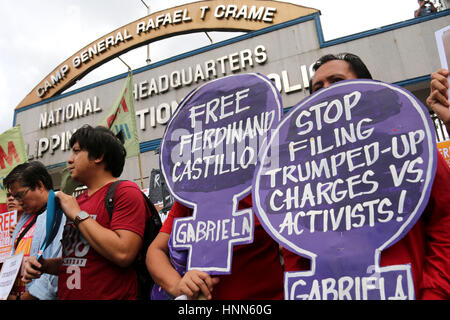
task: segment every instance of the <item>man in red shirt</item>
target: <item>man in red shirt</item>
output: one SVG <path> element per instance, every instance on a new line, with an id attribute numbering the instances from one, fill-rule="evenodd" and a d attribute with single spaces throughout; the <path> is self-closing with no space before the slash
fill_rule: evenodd
<path id="1" fill-rule="evenodd" d="M 414 282 L 415 294 L 416 299 L 450 299 L 450 293 L 450 169 L 441 155 L 436 148 L 437 156 L 437 169 L 431 192 L 431 196 L 425 209 L 418 221 L 405 237 L 381 253 L 380 267 L 395 265 L 411 264 Z M 310 91 L 312 93 L 322 88 L 326 88 L 338 81 L 361 78 L 372 79 L 371 74 L 359 57 L 348 53 L 322 56 L 313 66 L 315 73 L 311 80 Z M 305 259 L 288 252 L 285 258 L 285 267 L 286 271 L 304 270 L 308 268 L 308 261 Z"/>
<path id="2" fill-rule="evenodd" d="M 111 220 L 105 207 L 105 197 L 109 187 L 122 172 L 125 161 L 126 152 L 122 142 L 107 128 L 84 126 L 75 132 L 70 141 L 72 154 L 68 161 L 71 178 L 87 186 L 87 190 L 76 199 L 60 191 L 56 194 L 67 217 L 67 223 L 65 227 L 62 241 L 63 247 L 62 258 L 37 262 L 34 258 L 25 265 L 25 279 L 37 278 L 43 272 L 59 275 L 58 288 L 58 298 L 64 300 L 85 300 L 89 299 L 102 300 L 137 299 L 137 275 L 132 265 L 142 245 L 145 223 L 150 214 L 140 190 L 134 182 L 126 181 L 119 184 L 114 197 L 114 210 Z"/>

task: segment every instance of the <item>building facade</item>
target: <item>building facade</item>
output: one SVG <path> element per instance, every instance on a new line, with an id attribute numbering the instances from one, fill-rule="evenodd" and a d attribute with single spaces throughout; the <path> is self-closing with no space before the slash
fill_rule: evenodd
<path id="1" fill-rule="evenodd" d="M 430 74 L 440 68 L 440 62 L 434 32 L 449 25 L 450 10 L 444 10 L 430 16 L 409 20 L 329 41 L 324 40 L 318 11 L 280 23 L 272 24 L 225 41 L 217 43 L 133 70 L 135 106 L 137 127 L 139 136 L 144 187 L 148 188 L 151 170 L 159 168 L 159 146 L 167 123 L 180 102 L 192 89 L 210 80 L 234 74 L 256 72 L 265 75 L 273 81 L 282 96 L 283 105 L 286 110 L 297 104 L 309 94 L 309 79 L 312 75 L 311 66 L 315 60 L 327 53 L 350 52 L 359 55 L 367 65 L 375 80 L 399 85 L 410 91 L 424 103 L 429 91 Z M 15 110 L 14 125 L 21 125 L 29 158 L 43 162 L 52 174 L 56 188 L 60 185 L 62 171 L 70 154 L 68 142 L 72 133 L 84 124 L 97 125 L 115 101 L 124 83 L 127 73 L 66 93 L 59 94 L 28 105 L 21 105 Z M 139 184 L 140 176 L 138 158 L 128 158 L 121 178 L 133 180 Z M 438 140 L 448 139 L 445 132 L 438 133 Z M 89 55 L 78 55 L 80 61 Z M 127 36 L 125 31 L 121 35 L 124 40 Z"/>

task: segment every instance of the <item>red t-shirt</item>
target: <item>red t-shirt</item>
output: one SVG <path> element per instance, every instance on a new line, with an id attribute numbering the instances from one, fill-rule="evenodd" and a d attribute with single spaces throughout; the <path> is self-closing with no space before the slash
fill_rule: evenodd
<path id="1" fill-rule="evenodd" d="M 428 204 L 420 218 L 410 231 L 399 241 L 382 252 L 380 264 L 381 267 L 411 263 L 416 299 L 442 299 L 446 300 L 450 299 L 450 168 L 440 153 L 438 153 L 437 169 Z M 286 271 L 309 270 L 310 261 L 286 250 L 284 254 Z"/>
<path id="2" fill-rule="evenodd" d="M 72 222 L 68 221 L 65 225 L 62 244 L 63 248 L 62 254 L 63 262 L 59 275 L 58 284 L 58 298 L 62 300 L 106 300 L 137 299 L 137 276 L 132 266 L 125 268 L 119 267 L 96 252 L 89 244 Z M 130 181 L 123 181 L 118 185 L 114 198 L 114 209 L 111 222 L 104 204 L 106 193 L 111 184 L 107 184 L 90 196 L 85 192 L 77 198 L 80 208 L 85 211 L 103 227 L 113 230 L 128 230 L 136 233 L 143 237 L 146 219 L 150 215 L 140 190 L 136 184 Z"/>
<path id="3" fill-rule="evenodd" d="M 255 223 L 254 240 L 252 244 L 234 246 L 233 253 L 231 275 L 219 275 L 220 281 L 214 288 L 212 294 L 214 300 L 252 300 L 283 299 L 283 273 L 279 253 L 279 246 L 264 230 L 258 219 L 255 217 Z M 191 216 L 192 210 L 179 203 L 175 202 L 163 226 L 160 231 L 170 234 L 174 218 Z M 241 210 L 252 206 L 251 194 L 239 202 L 239 208 Z"/>

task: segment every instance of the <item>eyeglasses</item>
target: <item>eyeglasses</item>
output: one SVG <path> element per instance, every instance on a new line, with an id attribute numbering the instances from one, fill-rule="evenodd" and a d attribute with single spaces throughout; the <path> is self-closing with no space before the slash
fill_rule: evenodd
<path id="1" fill-rule="evenodd" d="M 26 190 L 19 193 L 15 195 L 10 194 L 14 197 L 15 200 L 20 202 L 24 200 L 23 199 L 27 193 L 30 189 L 30 187 L 26 189 Z"/>

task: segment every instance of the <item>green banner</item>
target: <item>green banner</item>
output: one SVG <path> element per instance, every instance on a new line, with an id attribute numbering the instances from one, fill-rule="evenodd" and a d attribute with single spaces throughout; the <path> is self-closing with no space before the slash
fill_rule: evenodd
<path id="1" fill-rule="evenodd" d="M 136 124 L 136 120 L 134 104 L 133 88 L 132 73 L 130 72 L 118 98 L 105 118 L 101 121 L 99 125 L 104 126 L 112 130 L 116 135 L 122 130 L 125 141 L 124 145 L 127 152 L 127 158 L 138 156 L 140 151 L 139 146 L 139 142 Z"/>
<path id="2" fill-rule="evenodd" d="M 15 166 L 16 166 L 27 161 L 27 155 L 24 143 L 22 132 L 20 126 L 16 126 L 6 131 L 0 135 L 0 203 L 6 203 L 6 191 L 3 185 L 3 180 Z"/>

